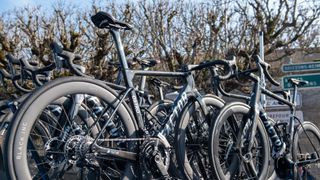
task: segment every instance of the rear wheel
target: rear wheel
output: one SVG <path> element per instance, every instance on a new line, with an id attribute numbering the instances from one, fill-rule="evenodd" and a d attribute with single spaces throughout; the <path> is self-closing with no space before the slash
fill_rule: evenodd
<path id="1" fill-rule="evenodd" d="M 135 178 L 134 170 L 135 164 L 125 160 L 105 155 L 95 151 L 93 148 L 94 140 L 97 138 L 96 144 L 101 147 L 128 151 L 136 153 L 136 142 L 126 141 L 123 139 L 136 137 L 136 127 L 125 104 L 120 104 L 113 117 L 111 116 L 119 102 L 117 94 L 107 87 L 98 81 L 84 78 L 74 77 L 69 77 L 56 80 L 49 83 L 38 90 L 24 102 L 20 109 L 15 116 L 10 129 L 10 134 L 7 140 L 7 157 L 6 161 L 11 179 L 113 179 L 126 178 L 131 179 Z M 94 111 L 96 110 L 89 108 L 91 103 L 84 99 L 81 106 L 83 110 L 74 111 L 78 114 L 72 114 L 67 103 L 62 104 L 62 110 L 59 116 L 52 113 L 52 107 L 55 107 L 57 100 L 66 97 L 70 100 L 75 94 L 88 95 L 98 98 L 104 107 L 102 116 L 95 116 Z M 98 134 L 97 127 L 103 127 L 105 124 L 107 127 L 101 136 L 97 137 Z M 77 118 L 83 116 L 91 117 L 92 121 L 82 121 Z"/>
<path id="2" fill-rule="evenodd" d="M 147 122 L 146 120 L 145 125 L 147 129 L 151 134 L 152 135 L 156 135 L 162 127 L 162 126 L 165 122 L 166 118 L 170 115 L 172 109 L 173 101 L 165 99 L 163 100 L 161 100 L 154 103 L 146 110 L 146 116 Z"/>
<path id="3" fill-rule="evenodd" d="M 300 161 L 311 160 L 315 160 L 320 158 L 320 132 L 316 125 L 310 122 L 303 122 L 302 124 L 297 127 L 295 132 L 292 150 L 293 157 L 293 161 L 298 163 Z M 314 162 L 316 163 L 312 163 L 304 165 L 297 166 L 295 170 L 296 179 L 320 179 L 319 169 L 320 167 L 320 163 L 318 162 Z"/>
<path id="4" fill-rule="evenodd" d="M 246 138 L 248 133 L 248 127 L 251 127 L 251 122 L 248 116 L 250 109 L 248 105 L 241 103 L 231 103 L 223 108 L 219 114 L 214 124 L 210 130 L 210 138 L 209 143 L 210 157 L 212 165 L 213 179 L 266 179 L 268 170 L 270 150 L 269 141 L 266 135 L 266 132 L 260 119 L 258 117 L 256 134 L 254 134 L 253 145 L 248 151 Z"/>

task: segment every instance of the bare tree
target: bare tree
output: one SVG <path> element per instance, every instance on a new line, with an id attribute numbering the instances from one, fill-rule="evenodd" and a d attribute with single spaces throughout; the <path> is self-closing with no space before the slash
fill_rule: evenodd
<path id="1" fill-rule="evenodd" d="M 232 49 L 238 56 L 240 60 L 239 66 L 246 67 L 251 55 L 258 51 L 258 32 L 263 30 L 265 46 L 266 60 L 271 61 L 277 61 L 293 53 L 292 49 L 299 48 L 314 52 L 318 49 L 320 40 L 318 31 L 319 27 L 320 2 L 313 0 L 307 2 L 295 0 L 212 0 L 205 2 L 177 1 L 167 1 L 157 0 L 153 1 L 143 0 L 136 2 L 119 3 L 115 1 L 95 0 L 85 11 L 61 2 L 53 6 L 51 11 L 44 12 L 43 7 L 28 7 L 14 10 L 2 15 L 0 19 L 0 61 L 6 64 L 4 56 L 7 52 L 22 56 L 20 52 L 26 49 L 30 51 L 33 58 L 45 65 L 49 63 L 51 55 L 49 44 L 52 40 L 60 41 L 64 49 L 81 54 L 83 58 L 82 64 L 86 66 L 89 73 L 100 79 L 112 80 L 115 68 L 108 66 L 108 61 L 117 61 L 117 54 L 109 31 L 95 28 L 90 19 L 91 15 L 99 11 L 105 11 L 111 13 L 118 19 L 133 24 L 136 30 L 132 32 L 126 31 L 122 33 L 124 47 L 127 57 L 153 57 L 161 60 L 162 64 L 158 69 L 174 71 L 181 64 L 191 64 L 198 63 L 204 60 L 223 58 L 228 50 Z M 278 49 L 282 52 L 280 56 L 273 56 Z M 207 78 L 206 74 L 200 78 Z"/>

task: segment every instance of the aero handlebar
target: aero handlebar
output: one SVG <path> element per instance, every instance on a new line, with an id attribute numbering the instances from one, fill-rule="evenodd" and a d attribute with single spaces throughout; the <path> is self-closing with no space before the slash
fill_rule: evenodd
<path id="1" fill-rule="evenodd" d="M 261 65 L 261 66 L 263 70 L 264 75 L 265 75 L 269 82 L 276 86 L 280 86 L 280 83 L 275 80 L 270 74 L 268 70 L 270 69 L 270 65 L 267 63 L 261 60 L 260 56 L 256 55 L 255 54 L 254 58 L 257 64 Z"/>

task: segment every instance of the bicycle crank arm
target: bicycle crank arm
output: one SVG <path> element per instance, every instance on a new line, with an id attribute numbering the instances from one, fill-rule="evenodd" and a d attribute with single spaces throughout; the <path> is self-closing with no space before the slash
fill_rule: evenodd
<path id="1" fill-rule="evenodd" d="M 97 153 L 101 155 L 108 156 L 110 156 L 114 158 L 125 159 L 125 160 L 136 161 L 137 159 L 137 153 L 126 151 L 115 149 L 102 147 L 98 145 L 95 144 L 92 148 L 93 152 Z"/>
<path id="2" fill-rule="evenodd" d="M 155 154 L 155 162 L 159 170 L 164 178 L 165 179 L 169 179 L 169 175 L 167 169 L 162 160 L 162 158 L 161 154 L 157 154 L 156 156 Z"/>

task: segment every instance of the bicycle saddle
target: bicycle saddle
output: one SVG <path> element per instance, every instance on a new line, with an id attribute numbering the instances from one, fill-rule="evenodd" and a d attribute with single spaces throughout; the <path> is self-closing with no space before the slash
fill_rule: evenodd
<path id="1" fill-rule="evenodd" d="M 170 86 L 170 84 L 164 81 L 159 80 L 161 79 L 155 78 L 153 78 L 149 80 L 149 82 L 156 86 L 163 87 Z"/>
<path id="2" fill-rule="evenodd" d="M 108 61 L 108 65 L 118 68 L 121 66 L 120 62 L 116 61 Z M 129 67 L 131 67 L 137 64 L 136 62 L 128 61 L 127 62 Z"/>
<path id="3" fill-rule="evenodd" d="M 293 78 L 291 78 L 288 80 L 290 84 L 291 83 L 292 85 L 296 85 L 298 87 L 304 86 L 304 85 L 308 84 L 308 81 L 301 80 Z"/>
<path id="4" fill-rule="evenodd" d="M 132 60 L 138 62 L 141 66 L 150 67 L 154 67 L 155 65 L 160 63 L 160 61 L 155 59 L 143 59 L 135 58 Z"/>
<path id="5" fill-rule="evenodd" d="M 108 29 L 112 27 L 115 28 L 127 30 L 132 30 L 133 28 L 133 26 L 125 22 L 117 20 L 111 15 L 105 12 L 99 11 L 101 12 L 99 12 L 91 17 L 91 19 L 95 26 L 99 28 L 108 28 Z"/>

